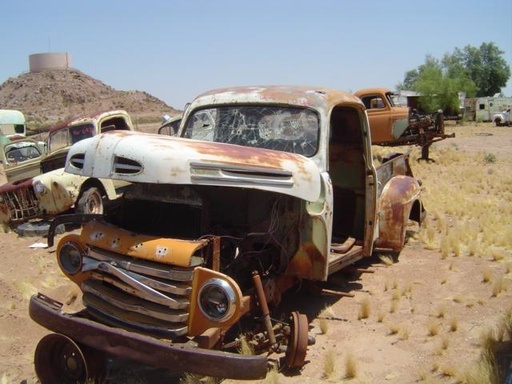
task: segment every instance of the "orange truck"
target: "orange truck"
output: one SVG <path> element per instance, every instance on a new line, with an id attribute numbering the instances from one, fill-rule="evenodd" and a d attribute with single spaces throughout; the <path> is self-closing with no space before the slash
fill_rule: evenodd
<path id="1" fill-rule="evenodd" d="M 404 247 L 409 220 L 421 223 L 425 215 L 419 182 L 413 177 L 406 155 L 392 155 L 378 166 L 374 165 L 366 110 L 360 99 L 348 93 L 325 88 L 288 86 L 236 87 L 209 91 L 197 97 L 185 111 L 176 136 L 117 131 L 82 140 L 71 147 L 66 160 L 66 172 L 83 177 L 112 179 L 129 183 L 122 196 L 116 200 L 100 215 L 84 214 L 62 215 L 52 220 L 47 243 L 52 248 L 56 227 L 68 223 L 82 229 L 62 236 L 55 250 L 61 272 L 81 289 L 83 309 L 74 312 L 42 293 L 32 296 L 29 307 L 30 317 L 52 332 L 39 341 L 35 354 L 35 369 L 41 383 L 85 383 L 113 359 L 125 359 L 156 368 L 230 379 L 257 379 L 265 377 L 270 363 L 300 370 L 312 339 L 308 332 L 310 319 L 295 306 L 280 313 L 280 304 L 290 289 L 326 281 L 329 276 L 378 251 L 399 253 Z M 241 345 L 249 345 L 255 354 L 240 354 Z"/>
<path id="2" fill-rule="evenodd" d="M 448 138 L 454 137 L 456 134 L 446 134 L 444 130 L 444 120 L 442 111 L 431 116 L 425 115 L 419 115 L 417 111 L 408 107 L 399 106 L 394 103 L 394 95 L 389 89 L 376 87 L 358 90 L 355 95 L 360 98 L 366 107 L 371 130 L 372 144 L 377 145 L 390 146 L 417 145 L 422 148 L 422 160 L 429 160 L 429 148 L 435 142 Z"/>

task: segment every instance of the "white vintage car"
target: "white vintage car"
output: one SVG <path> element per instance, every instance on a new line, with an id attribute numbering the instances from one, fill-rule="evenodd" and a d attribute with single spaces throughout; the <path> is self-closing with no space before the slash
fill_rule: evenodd
<path id="1" fill-rule="evenodd" d="M 71 174 L 65 172 L 64 167 L 56 170 L 34 177 L 32 181 L 32 186 L 41 210 L 40 214 L 43 218 L 47 216 L 51 217 L 67 211 L 73 208 L 75 212 L 79 213 L 102 214 L 105 206 L 110 201 L 118 197 L 122 188 L 130 183 L 124 182 L 119 182 L 108 179 L 90 178 Z"/>
<path id="2" fill-rule="evenodd" d="M 499 113 L 493 115 L 492 120 L 495 124 L 497 126 L 507 126 L 512 125 L 511 107 L 510 109 L 510 107 L 505 110 Z"/>

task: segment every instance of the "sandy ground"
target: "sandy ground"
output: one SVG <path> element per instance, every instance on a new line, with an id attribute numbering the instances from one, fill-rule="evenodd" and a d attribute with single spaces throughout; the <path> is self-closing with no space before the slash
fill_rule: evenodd
<path id="1" fill-rule="evenodd" d="M 301 372 L 272 374 L 260 383 L 337 383 L 343 381 L 358 383 L 413 383 L 417 382 L 444 383 L 457 383 L 457 375 L 476 361 L 480 354 L 482 333 L 498 324 L 504 311 L 512 306 L 512 275 L 509 271 L 512 262 L 511 247 L 503 260 L 496 261 L 490 256 L 474 257 L 464 256 L 443 258 L 438 250 L 425 250 L 417 240 L 411 239 L 401 254 L 397 263 L 389 265 L 376 258 L 357 265 L 355 269 L 336 274 L 327 288 L 350 294 L 346 296 L 333 294 L 321 295 L 301 292 L 298 309 L 307 315 L 310 322 L 310 334 L 316 338 L 316 344 L 309 347 L 306 363 Z M 45 238 L 21 237 L 11 233 L 0 233 L 0 368 L 0 383 L 38 383 L 33 368 L 33 354 L 39 339 L 49 332 L 29 319 L 27 306 L 30 295 L 40 291 L 62 302 L 79 305 L 78 290 L 60 274 L 56 265 L 54 249 L 30 248 L 34 244 L 47 242 Z M 455 146 L 462 151 L 487 151 L 490 147 L 496 156 L 512 156 L 512 127 L 509 135 L 497 137 L 486 135 L 465 135 L 436 144 L 440 147 Z M 502 276 L 504 289 L 497 295 L 493 294 L 493 281 L 483 282 L 482 270 L 489 270 L 492 276 Z M 355 366 L 355 378 L 347 379 L 348 366 Z M 368 317 L 361 316 L 363 306 L 368 309 Z M 144 383 L 144 379 L 126 381 Z M 289 301 L 296 302 L 297 296 Z"/>

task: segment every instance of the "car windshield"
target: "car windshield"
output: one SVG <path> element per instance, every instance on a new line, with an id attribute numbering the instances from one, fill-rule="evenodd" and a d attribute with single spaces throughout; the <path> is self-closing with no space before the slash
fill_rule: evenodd
<path id="1" fill-rule="evenodd" d="M 313 156 L 317 151 L 319 128 L 319 118 L 315 111 L 307 108 L 278 106 L 258 106 L 250 105 L 244 106 L 236 105 L 234 106 L 222 106 L 194 111 L 188 118 L 183 135 L 188 138 L 213 142 L 218 142 L 283 151 L 300 154 L 306 156 Z"/>
<path id="2" fill-rule="evenodd" d="M 51 135 L 48 139 L 48 151 L 53 152 L 61 148 L 65 148 L 70 146 L 86 138 L 92 137 L 94 134 L 94 124 L 83 124 L 73 126 L 57 131 Z"/>

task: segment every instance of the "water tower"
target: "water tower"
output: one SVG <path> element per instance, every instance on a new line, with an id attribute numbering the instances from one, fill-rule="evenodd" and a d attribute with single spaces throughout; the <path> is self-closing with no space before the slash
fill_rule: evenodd
<path id="1" fill-rule="evenodd" d="M 29 55 L 29 68 L 30 72 L 39 72 L 44 70 L 53 69 L 71 69 L 71 56 L 66 52 L 56 52 L 54 53 L 41 53 Z"/>

